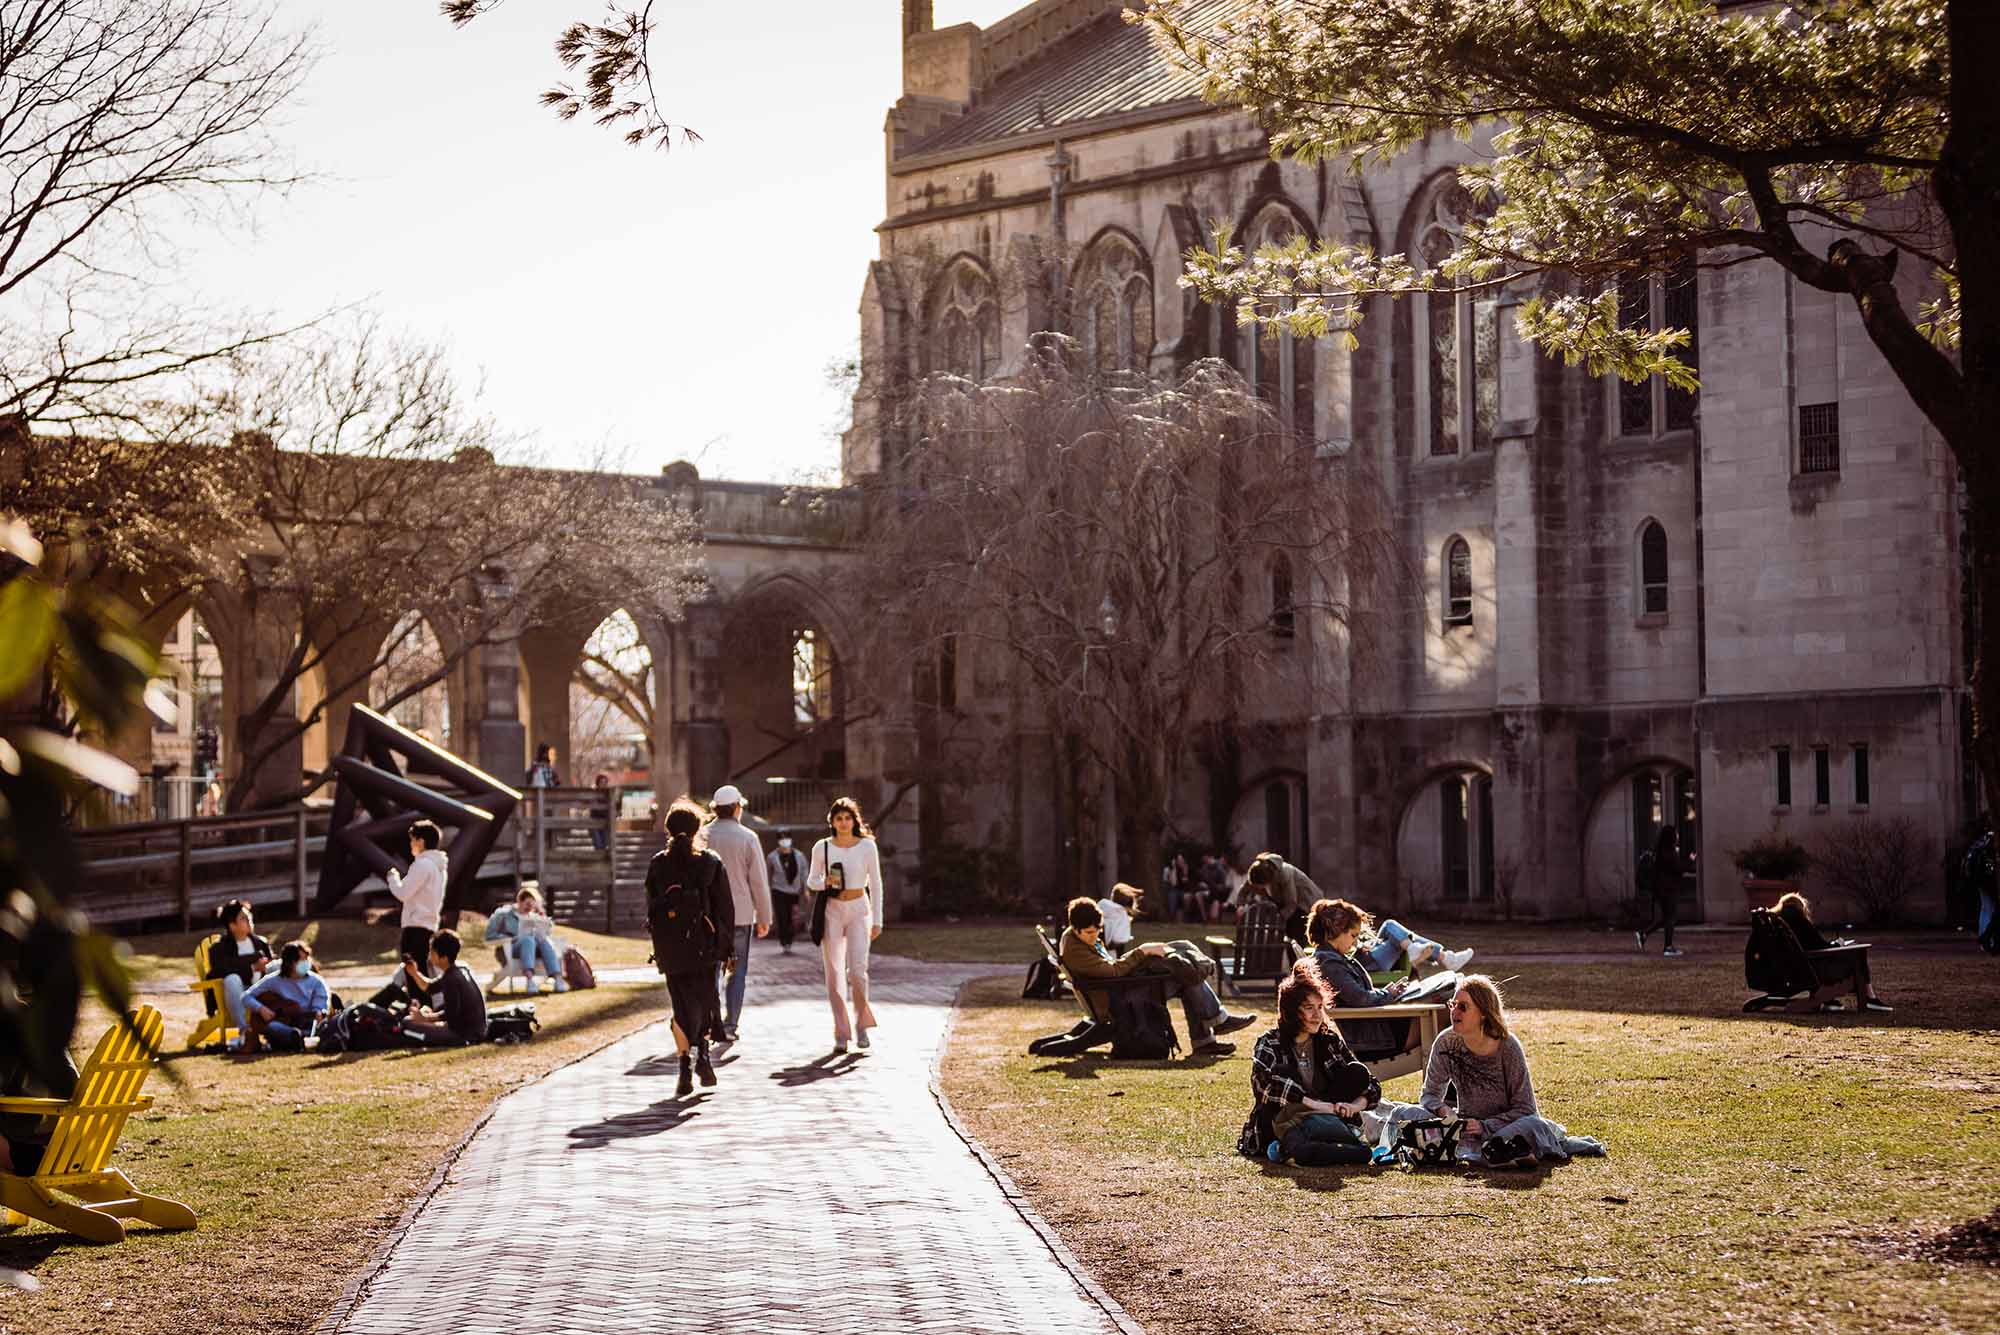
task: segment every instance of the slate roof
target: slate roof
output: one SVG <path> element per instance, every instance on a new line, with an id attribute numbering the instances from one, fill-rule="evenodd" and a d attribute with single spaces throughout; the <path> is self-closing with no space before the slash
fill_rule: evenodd
<path id="1" fill-rule="evenodd" d="M 1200 76 L 1175 67 L 1155 45 L 1149 28 L 1125 22 L 1115 10 L 1007 74 L 996 86 L 983 90 L 968 114 L 942 127 L 908 149 L 905 157 L 961 149 L 992 141 L 1198 98 Z M 1202 27 L 1242 7 L 1242 0 L 1201 0 L 1184 11 L 1189 22 Z"/>

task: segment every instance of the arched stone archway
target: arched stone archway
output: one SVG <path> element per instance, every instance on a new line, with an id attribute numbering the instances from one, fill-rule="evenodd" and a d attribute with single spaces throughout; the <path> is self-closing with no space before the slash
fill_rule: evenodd
<path id="1" fill-rule="evenodd" d="M 1680 830 L 1687 875 L 1682 886 L 1681 920 L 1698 921 L 1702 910 L 1699 891 L 1700 805 L 1695 771 L 1689 764 L 1672 756 L 1650 756 L 1621 768 L 1601 785 L 1592 798 L 1582 829 L 1580 897 L 1589 910 L 1609 913 L 1639 893 L 1637 866 L 1640 853 L 1652 848 L 1662 824 L 1673 824 Z"/>
<path id="2" fill-rule="evenodd" d="M 1399 900 L 1414 907 L 1434 904 L 1464 909 L 1493 907 L 1499 890 L 1493 816 L 1493 773 L 1483 763 L 1463 761 L 1431 767 L 1420 779 L 1406 786 L 1396 825 L 1395 846 L 1396 889 Z"/>

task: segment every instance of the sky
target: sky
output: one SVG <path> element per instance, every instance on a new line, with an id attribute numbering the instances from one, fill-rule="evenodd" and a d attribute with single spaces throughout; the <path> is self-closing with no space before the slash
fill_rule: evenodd
<path id="1" fill-rule="evenodd" d="M 557 121 L 536 96 L 563 75 L 550 48 L 564 23 L 601 16 L 604 0 L 510 0 L 465 29 L 452 29 L 431 0 L 281 0 L 280 22 L 314 29 L 322 56 L 278 131 L 295 164 L 320 179 L 255 205 L 247 222 L 206 231 L 184 243 L 180 284 L 216 307 L 258 310 L 287 321 L 361 302 L 393 330 L 441 344 L 484 410 L 550 462 L 584 462 L 608 449 L 628 471 L 649 473 L 684 457 L 710 477 L 792 482 L 837 468 L 839 396 L 825 384 L 827 364 L 856 352 L 858 302 L 885 205 L 883 117 L 900 92 L 900 0 L 657 0 L 654 59 L 667 115 L 703 137 L 665 152 L 624 146 L 613 131 Z M 936 24 L 993 23 L 1025 0 L 936 0 Z"/>

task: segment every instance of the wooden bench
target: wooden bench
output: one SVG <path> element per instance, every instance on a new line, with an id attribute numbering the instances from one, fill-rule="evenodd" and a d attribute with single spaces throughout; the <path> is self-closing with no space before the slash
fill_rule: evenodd
<path id="1" fill-rule="evenodd" d="M 49 1097 L 0 1097 L 0 1113 L 40 1114 L 52 1120 L 51 1138 L 36 1170 L 30 1175 L 0 1174 L 0 1222 L 14 1224 L 27 1215 L 95 1243 L 122 1242 L 126 1233 L 124 1219 L 135 1218 L 167 1230 L 196 1228 L 195 1213 L 183 1204 L 140 1191 L 108 1162 L 130 1115 L 151 1106 L 152 1098 L 139 1093 L 160 1049 L 164 1025 L 158 1009 L 142 1005 L 105 1033 L 81 1071 L 73 1094 L 68 1100 Z"/>
<path id="2" fill-rule="evenodd" d="M 1745 948 L 1745 985 L 1764 994 L 1744 1002 L 1743 1011 L 1754 1012 L 1781 1006 L 1794 1011 L 1812 1011 L 1848 992 L 1853 994 L 1857 1011 L 1863 1007 L 1870 977 L 1867 958 L 1869 943 L 1855 943 L 1807 951 L 1782 916 L 1768 908 L 1751 910 L 1752 931 Z"/>
<path id="3" fill-rule="evenodd" d="M 1374 1054 L 1357 1049 L 1356 1055 L 1379 1082 L 1424 1069 L 1432 1045 L 1446 1023 L 1447 1007 L 1442 1003 L 1421 1002 L 1410 1004 L 1389 1004 L 1371 1007 L 1329 1007 L 1325 1012 L 1325 1019 L 1339 1028 L 1342 1021 L 1411 1020 L 1408 1038 L 1399 1050 L 1390 1054 Z"/>
<path id="4" fill-rule="evenodd" d="M 1233 996 L 1241 994 L 1241 984 L 1248 982 L 1268 982 L 1275 988 L 1293 967 L 1293 948 L 1283 934 L 1283 921 L 1278 906 L 1260 897 L 1245 909 L 1234 936 L 1208 935 L 1203 939 L 1217 962 L 1221 985 Z"/>

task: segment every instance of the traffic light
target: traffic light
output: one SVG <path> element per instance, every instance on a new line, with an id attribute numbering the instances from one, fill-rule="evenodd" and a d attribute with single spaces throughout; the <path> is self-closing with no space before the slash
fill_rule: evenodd
<path id="1" fill-rule="evenodd" d="M 202 726 L 197 728 L 194 741 L 194 759 L 196 774 L 205 775 L 217 769 L 220 750 L 220 740 L 218 730 L 211 726 Z"/>

